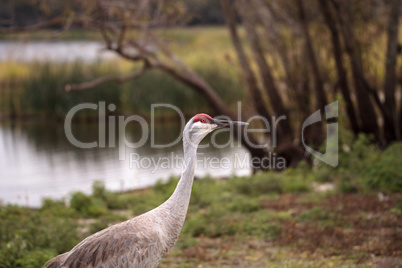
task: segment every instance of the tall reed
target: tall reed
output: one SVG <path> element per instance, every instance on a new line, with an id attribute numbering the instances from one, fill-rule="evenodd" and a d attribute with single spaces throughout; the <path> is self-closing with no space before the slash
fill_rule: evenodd
<path id="1" fill-rule="evenodd" d="M 136 69 L 133 65 L 126 66 L 119 61 L 112 61 L 88 63 L 80 61 L 72 63 L 35 62 L 20 66 L 19 68 L 26 70 L 24 75 L 9 75 L 1 78 L 0 101 L 0 111 L 4 114 L 18 116 L 39 116 L 59 118 L 65 116 L 70 109 L 79 103 L 97 103 L 101 101 L 116 104 L 118 113 L 138 113 L 148 115 L 152 104 L 157 103 L 168 103 L 176 106 L 185 113 L 190 114 L 201 111 L 211 111 L 203 97 L 192 89 L 159 70 L 151 70 L 139 78 L 124 84 L 119 84 L 111 82 L 100 85 L 95 88 L 87 90 L 66 92 L 64 88 L 66 84 L 84 82 L 103 75 L 122 73 Z M 200 61 L 195 68 L 216 90 L 226 103 L 232 105 L 242 98 L 242 87 L 231 69 L 224 63 L 214 64 L 210 61 Z M 85 109 L 77 114 L 82 117 L 95 117 L 98 111 Z"/>

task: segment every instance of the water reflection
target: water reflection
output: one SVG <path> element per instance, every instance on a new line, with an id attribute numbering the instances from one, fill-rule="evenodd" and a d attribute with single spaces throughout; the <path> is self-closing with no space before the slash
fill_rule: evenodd
<path id="1" fill-rule="evenodd" d="M 22 62 L 43 61 L 66 62 L 72 62 L 77 60 L 88 61 L 92 61 L 108 59 L 117 57 L 112 52 L 104 50 L 104 45 L 102 42 L 90 41 L 31 41 L 27 42 L 15 41 L 0 41 L 0 62 L 5 61 L 15 61 Z"/>
<path id="2" fill-rule="evenodd" d="M 107 188 L 114 191 L 121 191 L 146 187 L 152 185 L 159 179 L 168 179 L 171 175 L 179 176 L 182 166 L 171 162 L 183 156 L 181 141 L 169 148 L 152 148 L 150 138 L 142 147 L 135 149 L 126 148 L 125 160 L 119 160 L 119 138 L 116 134 L 115 147 L 84 149 L 77 148 L 67 141 L 62 124 L 32 123 L 1 123 L 0 128 L 0 199 L 6 203 L 15 203 L 35 207 L 39 206 L 43 197 L 62 198 L 74 191 L 80 190 L 89 193 L 94 180 L 103 180 Z M 196 176 L 201 177 L 208 175 L 215 177 L 224 177 L 232 175 L 245 175 L 250 173 L 250 168 L 242 166 L 233 167 L 235 156 L 242 160 L 246 155 L 246 151 L 240 147 L 228 147 L 217 149 L 210 146 L 198 150 L 200 160 L 196 170 Z M 181 131 L 180 125 L 164 124 L 155 129 L 154 138 L 155 144 L 161 144 L 175 140 Z M 84 142 L 96 141 L 98 137 L 98 126 L 94 124 L 78 124 L 73 126 L 73 133 L 76 138 Z M 229 158 L 229 165 L 225 164 L 223 168 L 213 168 L 207 165 L 203 166 L 203 161 L 213 158 Z M 141 132 L 136 125 L 128 125 L 125 134 L 129 141 L 138 141 L 141 137 Z M 215 137 L 219 144 L 226 144 L 231 136 L 227 133 L 220 133 Z M 135 164 L 145 158 L 152 160 L 142 161 L 141 165 Z M 203 143 L 208 143 L 211 135 Z M 106 136 L 106 146 L 109 140 Z M 159 161 L 159 167 L 154 166 Z M 162 162 L 168 162 L 161 166 Z"/>

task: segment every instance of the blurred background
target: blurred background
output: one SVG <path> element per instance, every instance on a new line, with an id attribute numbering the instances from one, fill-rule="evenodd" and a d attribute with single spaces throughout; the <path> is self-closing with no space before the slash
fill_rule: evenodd
<path id="1" fill-rule="evenodd" d="M 166 103 L 177 106 L 188 119 L 200 112 L 246 121 L 256 115 L 269 119 L 287 116 L 277 124 L 277 139 L 275 144 L 271 133 L 248 133 L 252 144 L 271 144 L 262 148 L 253 147 L 238 133 L 222 132 L 215 137 L 219 145 L 233 139 L 235 146 L 199 149 L 203 157 L 229 158 L 231 165 L 216 170 L 206 166 L 198 168 L 187 220 L 175 250 L 162 260 L 161 267 L 272 267 L 318 267 L 368 265 L 387 267 L 401 266 L 402 174 L 402 116 L 401 93 L 402 81 L 400 0 L 251 0 L 156 1 L 148 0 L 79 1 L 41 0 L 1 0 L 0 7 L 0 267 L 38 267 L 55 255 L 69 250 L 81 239 L 109 225 L 142 213 L 164 202 L 174 190 L 182 168 L 175 166 L 164 169 L 130 167 L 129 158 L 120 162 L 118 148 L 111 146 L 108 132 L 106 148 L 78 149 L 67 140 L 64 128 L 65 117 L 72 108 L 81 103 L 114 104 L 117 109 L 105 113 L 106 121 L 99 125 L 99 110 L 84 109 L 75 114 L 71 129 L 76 138 L 84 142 L 98 141 L 100 127 L 111 128 L 110 118 L 138 114 L 151 123 L 151 104 Z M 156 144 L 168 143 L 176 139 L 184 127 L 173 109 L 156 109 L 154 131 Z M 326 150 L 327 124 L 336 122 L 339 128 L 339 163 L 337 167 L 329 166 L 306 153 L 303 143 L 324 154 Z M 149 138 L 146 145 L 126 152 L 155 159 L 183 154 L 181 143 L 162 149 L 152 148 Z M 143 131 L 138 123 L 129 123 L 124 133 L 117 133 L 114 143 L 118 144 L 123 135 L 132 142 L 140 139 Z M 324 119 L 306 128 L 301 139 L 302 123 L 318 109 Z M 338 100 L 338 118 L 325 120 L 325 107 Z M 277 166 L 266 159 L 272 155 L 285 160 L 286 166 Z M 263 120 L 250 120 L 250 128 L 264 128 Z M 245 160 L 245 165 L 234 165 L 236 155 Z M 211 136 L 204 139 L 204 144 L 210 144 Z"/>

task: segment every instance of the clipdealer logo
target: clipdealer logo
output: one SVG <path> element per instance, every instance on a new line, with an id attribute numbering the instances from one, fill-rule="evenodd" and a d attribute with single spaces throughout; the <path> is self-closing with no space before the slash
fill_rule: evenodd
<path id="1" fill-rule="evenodd" d="M 159 108 L 172 109 L 179 115 L 181 127 L 185 126 L 185 116 L 179 108 L 173 105 L 164 103 L 151 105 L 151 120 L 150 124 L 142 117 L 138 115 L 133 115 L 126 117 L 122 115 L 117 116 L 113 115 L 106 116 L 107 112 L 112 112 L 116 110 L 116 105 L 110 103 L 107 107 L 104 101 L 97 104 L 93 103 L 84 103 L 77 105 L 70 110 L 66 116 L 64 124 L 65 135 L 70 143 L 77 147 L 85 149 L 94 148 L 103 148 L 107 147 L 112 148 L 118 147 L 119 156 L 119 160 L 126 160 L 127 156 L 127 148 L 135 149 L 139 148 L 149 141 L 151 148 L 168 148 L 180 142 L 182 138 L 182 133 L 173 141 L 166 144 L 157 144 L 155 140 L 155 109 Z M 319 109 L 312 114 L 303 122 L 300 135 L 303 145 L 307 152 L 319 160 L 333 167 L 338 166 L 338 122 L 333 122 L 338 116 L 338 100 L 325 106 L 326 133 L 327 133 L 325 142 L 326 148 L 324 153 L 315 150 L 306 144 L 304 138 L 304 130 L 309 126 L 313 124 L 324 120 Z M 243 129 L 241 135 L 243 135 L 249 146 L 256 148 L 275 148 L 277 145 L 277 124 L 282 120 L 287 120 L 286 116 L 273 117 L 269 119 L 256 115 L 248 119 L 248 123 L 254 120 L 258 120 L 263 124 L 263 128 L 257 128 L 253 129 L 249 127 Z M 90 142 L 83 142 L 74 137 L 72 129 L 72 121 L 77 112 L 86 109 L 98 110 L 98 139 Z M 286 165 L 286 160 L 282 157 L 275 154 L 270 151 L 266 159 L 244 158 L 235 157 L 237 163 L 252 163 L 253 167 L 259 169 L 253 165 L 259 165 L 264 169 L 283 169 Z M 131 123 L 138 124 L 141 130 L 141 136 L 139 140 L 135 142 L 129 141 L 126 136 L 126 126 Z M 228 147 L 241 147 L 240 142 L 233 139 L 224 144 L 219 144 L 216 139 L 216 135 L 220 132 L 227 131 L 231 129 L 221 129 L 214 132 L 211 136 L 211 144 L 217 148 Z M 271 138 L 269 142 L 261 144 L 252 144 L 247 135 L 254 132 L 267 134 L 269 133 Z M 154 159 L 146 160 L 142 159 L 144 164 L 152 163 L 152 166 L 159 166 L 159 163 L 163 163 L 166 167 L 166 161 L 159 161 Z M 130 166 L 139 159 L 139 155 L 135 154 L 130 156 Z M 241 103 L 238 104 L 238 117 L 241 118 Z M 208 144 L 201 144 L 199 148 L 211 146 Z M 116 128 L 119 138 L 116 145 Z M 212 161 L 206 161 L 212 163 L 216 163 L 216 158 Z M 269 166 L 262 166 L 263 164 L 267 164 Z M 223 119 L 230 119 L 223 116 Z"/>

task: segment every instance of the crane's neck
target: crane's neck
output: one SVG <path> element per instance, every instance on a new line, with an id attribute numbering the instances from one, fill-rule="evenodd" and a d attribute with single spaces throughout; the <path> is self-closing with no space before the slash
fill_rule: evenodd
<path id="1" fill-rule="evenodd" d="M 194 178 L 195 167 L 196 161 L 196 156 L 197 148 L 188 143 L 184 139 L 183 143 L 184 149 L 184 168 L 180 179 L 176 188 L 174 192 L 167 202 L 169 205 L 171 210 L 176 212 L 181 215 L 184 211 L 184 218 L 187 211 L 190 199 L 192 186 Z"/>
<path id="2" fill-rule="evenodd" d="M 175 190 L 169 199 L 155 210 L 157 210 L 158 219 L 161 221 L 164 233 L 168 235 L 166 247 L 168 250 L 174 245 L 180 233 L 184 223 L 189 205 L 195 170 L 197 149 L 198 145 L 201 141 L 211 130 L 200 131 L 200 130 L 193 132 L 191 128 L 191 120 L 186 126 L 183 132 L 184 165 L 184 168 L 181 177 Z"/>
<path id="3" fill-rule="evenodd" d="M 194 176 L 196 157 L 196 150 L 198 149 L 190 146 L 186 146 L 186 142 L 184 142 L 184 160 L 185 158 L 184 168 L 181 177 L 175 190 L 168 200 L 156 209 L 155 214 L 160 222 L 165 238 L 164 240 L 165 244 L 164 248 L 167 252 L 174 246 L 179 236 L 185 220 L 189 204 Z"/>
<path id="4" fill-rule="evenodd" d="M 190 142 L 189 132 L 185 128 L 183 140 L 184 158 L 184 168 L 181 177 L 175 190 L 169 199 L 165 203 L 161 205 L 161 210 L 163 221 L 163 227 L 169 235 L 168 244 L 168 248 L 171 248 L 175 243 L 180 233 L 184 223 L 189 205 L 194 176 L 196 161 L 197 146 L 202 139 L 207 133 L 202 133 L 198 135 L 192 135 Z"/>

